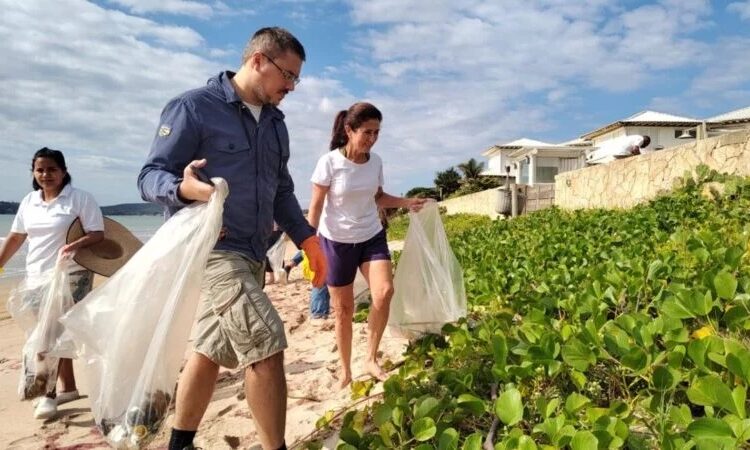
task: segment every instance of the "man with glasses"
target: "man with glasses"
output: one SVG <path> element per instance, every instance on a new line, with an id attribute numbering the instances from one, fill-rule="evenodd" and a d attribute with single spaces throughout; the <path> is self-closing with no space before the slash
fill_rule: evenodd
<path id="1" fill-rule="evenodd" d="M 289 155 L 289 139 L 283 113 L 276 107 L 297 84 L 306 53 L 299 41 L 285 29 L 264 27 L 254 34 L 244 51 L 242 64 L 237 73 L 226 71 L 210 79 L 206 86 L 185 93 L 170 101 L 164 109 L 148 158 L 137 180 L 142 199 L 165 205 L 167 216 L 194 201 L 208 201 L 214 187 L 203 177 L 222 177 L 228 182 L 230 194 L 225 201 L 222 234 L 209 258 L 203 279 L 192 352 L 180 376 L 176 397 L 176 408 L 169 450 L 193 449 L 193 438 L 212 396 L 220 366 L 244 368 L 246 396 L 263 449 L 283 449 L 286 412 L 286 384 L 283 366 L 283 351 L 287 345 L 282 321 L 263 290 L 265 252 L 274 221 L 308 256 L 316 274 L 313 284 L 321 287 L 327 270 L 314 229 L 308 225 L 295 196 L 293 183 L 287 167 Z"/>

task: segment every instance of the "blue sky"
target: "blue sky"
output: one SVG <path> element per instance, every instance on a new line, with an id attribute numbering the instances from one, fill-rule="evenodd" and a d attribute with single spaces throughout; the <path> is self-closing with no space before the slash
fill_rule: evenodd
<path id="1" fill-rule="evenodd" d="M 29 159 L 43 145 L 64 150 L 76 186 L 94 193 L 101 205 L 140 201 L 134 182 L 156 129 L 161 108 L 174 95 L 200 85 L 220 70 L 237 68 L 244 43 L 257 28 L 274 24 L 288 28 L 304 43 L 308 56 L 299 87 L 282 102 L 292 141 L 291 169 L 303 208 L 309 199 L 309 178 L 317 158 L 326 151 L 334 114 L 357 100 L 370 100 L 384 111 L 381 138 L 374 149 L 383 157 L 387 192 L 400 194 L 415 186 L 431 186 L 435 173 L 474 157 L 482 160 L 481 152 L 492 145 L 524 137 L 559 143 L 645 109 L 702 118 L 750 105 L 750 1 L 665 0 L 650 2 L 623 0 L 376 0 L 358 1 L 298 0 L 257 1 L 127 0 L 9 0 L 4 2 L 0 25 L 0 157 L 4 167 L 0 187 L 0 200 L 19 201 L 30 189 Z"/>

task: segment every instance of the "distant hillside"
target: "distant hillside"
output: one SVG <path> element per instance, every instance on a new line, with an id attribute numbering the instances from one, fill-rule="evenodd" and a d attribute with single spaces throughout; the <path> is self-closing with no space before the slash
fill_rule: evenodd
<path id="1" fill-rule="evenodd" d="M 104 215 L 159 215 L 163 214 L 163 210 L 161 206 L 151 203 L 129 203 L 127 204 L 121 204 L 109 206 L 105 206 L 101 208 Z"/>
<path id="2" fill-rule="evenodd" d="M 8 202 L 0 201 L 0 214 L 15 214 L 18 208 L 19 203 L 12 202 Z"/>
<path id="3" fill-rule="evenodd" d="M 161 215 L 163 212 L 162 207 L 158 205 L 150 203 L 130 203 L 126 204 L 122 204 L 107 206 L 101 208 L 104 215 Z M 0 214 L 16 214 L 19 204 L 16 202 L 8 202 L 0 201 Z"/>

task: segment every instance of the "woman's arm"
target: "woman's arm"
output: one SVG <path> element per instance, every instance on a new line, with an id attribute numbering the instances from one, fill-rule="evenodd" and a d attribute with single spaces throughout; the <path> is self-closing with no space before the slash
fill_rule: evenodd
<path id="1" fill-rule="evenodd" d="M 18 250 L 26 239 L 27 235 L 28 234 L 11 232 L 7 236 L 0 248 L 0 268 L 4 267 L 10 259 Z"/>
<path id="2" fill-rule="evenodd" d="M 101 241 L 104 239 L 104 231 L 93 231 L 87 233 L 83 236 L 75 241 L 68 244 L 62 247 L 60 251 L 62 255 L 66 255 L 74 253 L 77 249 L 86 247 L 92 245 Z"/>
<path id="3" fill-rule="evenodd" d="M 377 206 L 381 208 L 406 208 L 417 213 L 421 208 L 428 199 L 420 198 L 410 198 L 393 196 L 384 192 L 381 186 L 375 196 Z"/>
<path id="4" fill-rule="evenodd" d="M 312 186 L 312 194 L 308 212 L 308 221 L 311 226 L 317 229 L 319 224 L 319 220 L 321 215 L 325 197 L 329 191 L 329 187 L 320 185 L 313 183 Z"/>

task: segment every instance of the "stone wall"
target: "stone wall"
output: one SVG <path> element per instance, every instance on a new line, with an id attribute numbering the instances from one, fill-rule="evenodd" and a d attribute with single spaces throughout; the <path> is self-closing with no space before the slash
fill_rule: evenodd
<path id="1" fill-rule="evenodd" d="M 439 205 L 446 208 L 448 214 L 466 213 L 486 215 L 494 219 L 499 216 L 495 211 L 497 199 L 497 187 L 484 191 L 459 197 L 441 201 Z"/>
<path id="2" fill-rule="evenodd" d="M 677 147 L 614 161 L 608 164 L 593 166 L 557 175 L 555 179 L 555 204 L 564 209 L 593 208 L 627 208 L 656 197 L 660 193 L 671 190 L 676 180 L 684 176 L 685 171 L 693 172 L 698 165 L 704 164 L 720 172 L 744 175 L 750 175 L 750 131 L 744 130 L 707 139 L 689 142 Z"/>

